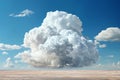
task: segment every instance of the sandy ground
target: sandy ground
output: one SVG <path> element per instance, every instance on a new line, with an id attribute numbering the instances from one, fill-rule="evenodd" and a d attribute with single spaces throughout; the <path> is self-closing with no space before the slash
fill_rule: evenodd
<path id="1" fill-rule="evenodd" d="M 94 70 L 77 70 L 79 71 L 72 70 L 68 71 L 60 70 L 62 71 L 58 70 L 53 71 L 49 70 L 51 71 L 0 71 L 0 80 L 120 80 L 120 71 L 110 71 Z"/>

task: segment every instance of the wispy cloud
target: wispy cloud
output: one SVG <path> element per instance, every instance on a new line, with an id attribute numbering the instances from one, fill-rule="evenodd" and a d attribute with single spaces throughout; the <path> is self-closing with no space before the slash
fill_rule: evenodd
<path id="1" fill-rule="evenodd" d="M 9 53 L 5 51 L 2 52 L 3 55 L 7 55 Z"/>
<path id="2" fill-rule="evenodd" d="M 102 70 L 120 70 L 120 61 L 111 63 L 107 64 L 109 63 L 103 64 L 101 64 L 101 63 L 90 66 L 88 66 L 89 69 Z"/>
<path id="3" fill-rule="evenodd" d="M 13 63 L 10 57 L 9 56 L 6 60 L 6 62 L 4 66 L 5 67 L 14 67 Z"/>
<path id="4" fill-rule="evenodd" d="M 17 14 L 12 13 L 8 16 L 17 17 L 23 17 L 31 15 L 34 13 L 32 10 L 26 9 L 21 12 Z"/>
<path id="5" fill-rule="evenodd" d="M 114 55 L 109 55 L 106 57 L 113 58 L 114 58 Z"/>
<path id="6" fill-rule="evenodd" d="M 14 50 L 21 49 L 21 46 L 17 45 L 12 45 L 8 44 L 0 43 L 0 50 Z"/>

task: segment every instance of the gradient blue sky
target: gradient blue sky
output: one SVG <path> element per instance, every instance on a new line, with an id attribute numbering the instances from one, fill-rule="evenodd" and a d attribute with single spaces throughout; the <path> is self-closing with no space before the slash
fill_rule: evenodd
<path id="1" fill-rule="evenodd" d="M 19 45 L 23 44 L 24 34 L 32 28 L 40 26 L 42 22 L 45 17 L 47 12 L 52 11 L 58 10 L 63 11 L 77 15 L 81 20 L 83 23 L 83 35 L 89 38 L 90 39 L 94 40 L 94 37 L 102 30 L 104 30 L 109 27 L 116 27 L 120 28 L 120 0 L 0 0 L 0 43 L 8 44 L 12 45 L 14 44 Z M 99 64 L 103 64 L 103 65 L 107 64 L 111 64 L 116 63 L 120 61 L 120 42 L 118 41 L 111 42 L 110 41 L 106 42 L 102 42 L 100 43 L 105 44 L 108 46 L 104 48 L 98 48 L 100 57 L 100 60 L 96 63 Z M 11 58 L 14 63 L 14 56 L 19 52 L 23 50 L 24 49 L 19 49 L 21 50 L 0 50 L 0 69 L 2 69 L 4 68 L 5 60 L 9 57 Z M 13 13 L 16 14 L 17 14 L 26 9 L 28 9 L 34 12 L 34 13 L 28 16 L 22 17 L 16 17 L 8 16 Z M 7 55 L 3 55 L 2 52 L 4 52 L 4 51 L 9 53 Z M 22 66 L 22 63 L 19 64 L 18 67 Z M 109 57 L 112 56 L 114 57 Z"/>

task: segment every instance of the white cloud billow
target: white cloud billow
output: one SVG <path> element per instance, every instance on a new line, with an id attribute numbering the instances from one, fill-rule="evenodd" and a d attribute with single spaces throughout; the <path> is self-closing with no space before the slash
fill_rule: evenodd
<path id="1" fill-rule="evenodd" d="M 0 50 L 14 50 L 21 49 L 21 46 L 17 45 L 12 45 L 8 44 L 0 43 Z"/>
<path id="2" fill-rule="evenodd" d="M 18 14 L 15 14 L 13 13 L 8 16 L 17 17 L 23 17 L 31 15 L 34 13 L 32 10 L 26 9 L 24 10 Z"/>
<path id="3" fill-rule="evenodd" d="M 48 67 L 78 67 L 87 66 L 92 64 L 96 62 L 98 58 L 98 52 L 95 45 L 92 40 L 87 40 L 82 34 L 82 23 L 79 18 L 75 15 L 69 14 L 63 11 L 56 11 L 54 12 L 48 12 L 46 17 L 43 21 L 42 25 L 39 27 L 34 28 L 30 30 L 31 31 L 25 33 L 24 41 L 24 45 L 26 48 L 30 48 L 30 50 L 25 51 L 15 56 L 15 58 L 22 58 L 23 61 L 34 66 L 39 67 L 43 66 Z"/>
<path id="4" fill-rule="evenodd" d="M 96 40 L 101 41 L 120 41 L 120 28 L 116 27 L 112 27 L 108 28 L 106 30 L 102 30 L 95 38 Z"/>

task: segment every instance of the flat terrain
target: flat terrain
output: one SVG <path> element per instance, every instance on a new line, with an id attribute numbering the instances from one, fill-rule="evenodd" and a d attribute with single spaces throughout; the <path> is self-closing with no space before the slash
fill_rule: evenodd
<path id="1" fill-rule="evenodd" d="M 96 70 L 77 70 L 79 71 L 75 70 L 66 71 L 62 70 L 58 70 L 50 71 L 52 70 L 47 71 L 43 71 L 43 70 L 39 71 L 35 71 L 27 70 L 29 71 L 22 70 L 24 71 L 0 71 L 0 80 L 120 80 L 120 71 L 112 71 Z"/>

